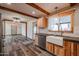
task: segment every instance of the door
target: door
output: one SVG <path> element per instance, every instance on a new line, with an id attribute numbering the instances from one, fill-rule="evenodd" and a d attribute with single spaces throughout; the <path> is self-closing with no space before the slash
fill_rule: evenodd
<path id="1" fill-rule="evenodd" d="M 33 24 L 33 30 L 32 34 L 33 32 L 32 36 L 33 34 L 33 39 L 35 39 L 35 35 L 37 31 L 37 25 L 35 21 Z"/>
<path id="2" fill-rule="evenodd" d="M 4 27 L 4 33 L 5 31 L 4 35 L 11 35 L 11 22 L 9 21 L 5 21 L 5 26 L 4 24 L 5 29 Z"/>
<path id="3" fill-rule="evenodd" d="M 27 37 L 27 23 L 25 22 L 23 23 L 21 23 L 21 28 L 22 32 L 21 33 L 22 35 Z"/>
<path id="4" fill-rule="evenodd" d="M 17 33 L 17 23 L 12 23 L 11 26 L 11 33 L 12 35 L 16 35 Z"/>

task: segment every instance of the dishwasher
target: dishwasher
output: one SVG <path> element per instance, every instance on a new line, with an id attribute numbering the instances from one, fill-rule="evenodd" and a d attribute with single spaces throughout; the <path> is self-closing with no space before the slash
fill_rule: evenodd
<path id="1" fill-rule="evenodd" d="M 38 46 L 43 49 L 46 49 L 46 35 L 39 35 L 38 38 Z"/>

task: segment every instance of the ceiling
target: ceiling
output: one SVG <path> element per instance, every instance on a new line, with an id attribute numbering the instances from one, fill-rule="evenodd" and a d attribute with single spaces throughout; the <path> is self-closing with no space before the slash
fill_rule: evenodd
<path id="1" fill-rule="evenodd" d="M 48 15 L 54 12 L 55 11 L 55 7 L 58 7 L 58 11 L 59 10 L 66 7 L 72 5 L 69 3 L 15 3 L 9 4 L 5 3 L 1 3 L 0 5 L 0 9 L 3 9 L 11 11 L 25 15 L 31 17 L 36 18 Z"/>
<path id="2" fill-rule="evenodd" d="M 40 3 L 35 4 L 37 5 L 44 9 L 50 13 L 53 13 L 51 12 L 55 11 L 55 7 L 58 7 L 58 10 L 65 7 L 66 7 L 71 5 L 68 3 L 46 3 L 44 4 Z"/>

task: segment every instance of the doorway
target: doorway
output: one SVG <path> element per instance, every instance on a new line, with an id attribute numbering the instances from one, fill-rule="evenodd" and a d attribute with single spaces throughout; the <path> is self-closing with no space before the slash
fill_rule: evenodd
<path id="1" fill-rule="evenodd" d="M 27 37 L 27 22 L 22 22 L 16 23 L 18 22 L 9 21 L 5 20 L 7 21 L 3 21 L 3 26 L 4 24 L 3 29 L 3 35 L 7 35 L 5 36 L 10 35 L 12 36 L 13 35 L 23 35 Z"/>

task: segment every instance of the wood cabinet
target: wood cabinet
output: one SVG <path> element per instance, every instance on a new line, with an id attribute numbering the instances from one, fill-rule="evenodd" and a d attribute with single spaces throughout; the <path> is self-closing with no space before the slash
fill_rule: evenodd
<path id="1" fill-rule="evenodd" d="M 77 43 L 75 42 L 71 42 L 71 51 L 70 49 L 71 53 L 71 56 L 77 56 Z"/>
<path id="2" fill-rule="evenodd" d="M 63 56 L 64 54 L 64 48 L 51 43 L 47 42 L 46 45 L 47 46 L 47 50 L 51 53 L 55 55 Z"/>
<path id="3" fill-rule="evenodd" d="M 79 43 L 77 43 L 77 56 L 79 56 Z"/>
<path id="4" fill-rule="evenodd" d="M 79 43 L 74 42 L 72 41 L 64 40 L 63 46 L 62 47 L 55 44 L 54 44 L 47 42 L 46 45 L 48 47 L 46 47 L 49 52 L 55 55 L 62 56 L 79 56 Z"/>
<path id="5" fill-rule="evenodd" d="M 71 48 L 70 44 L 71 44 L 69 41 L 65 41 L 64 46 L 65 50 L 63 51 L 65 51 L 65 55 L 68 56 L 70 56 L 70 52 Z"/>
<path id="6" fill-rule="evenodd" d="M 47 49 L 51 54 L 52 52 L 52 44 L 47 42 L 46 45 Z"/>
<path id="7" fill-rule="evenodd" d="M 48 21 L 46 17 L 42 17 L 41 19 L 40 17 L 37 21 L 37 27 L 42 28 L 46 28 L 48 24 Z"/>

